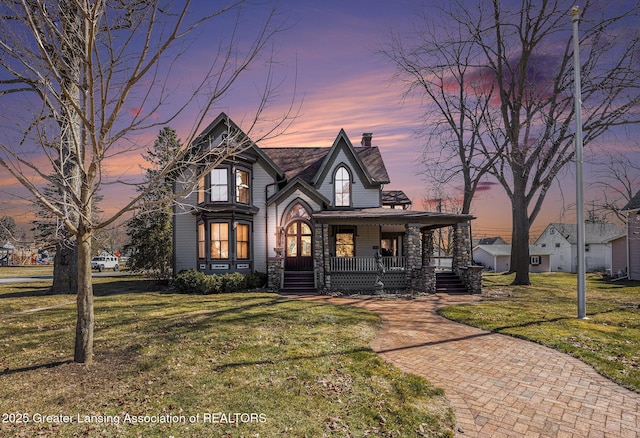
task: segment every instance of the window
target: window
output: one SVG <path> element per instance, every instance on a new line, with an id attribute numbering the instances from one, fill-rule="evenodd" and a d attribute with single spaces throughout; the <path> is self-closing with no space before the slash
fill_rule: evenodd
<path id="1" fill-rule="evenodd" d="M 308 220 L 312 219 L 311 218 L 305 207 L 299 203 L 296 203 L 291 209 L 287 215 L 285 221 L 288 222 L 298 218 L 303 218 Z"/>
<path id="2" fill-rule="evenodd" d="M 241 170 L 236 170 L 236 202 L 244 204 L 250 204 L 250 199 L 249 172 Z"/>
<path id="3" fill-rule="evenodd" d="M 337 257 L 354 257 L 355 255 L 354 234 L 353 230 L 348 232 L 337 232 L 335 236 L 336 254 Z"/>
<path id="4" fill-rule="evenodd" d="M 561 246 L 560 243 L 555 243 L 555 247 L 558 248 L 562 247 Z"/>
<path id="5" fill-rule="evenodd" d="M 198 258 L 200 259 L 204 259 L 206 254 L 205 247 L 205 227 L 204 223 L 199 223 L 197 227 L 198 247 Z"/>
<path id="6" fill-rule="evenodd" d="M 210 255 L 211 259 L 229 259 L 229 227 L 228 223 L 210 223 L 211 246 Z"/>
<path id="7" fill-rule="evenodd" d="M 249 244 L 249 224 L 237 224 L 236 229 L 236 247 L 237 259 L 250 259 Z"/>
<path id="8" fill-rule="evenodd" d="M 531 256 L 530 259 L 530 264 L 533 265 L 539 265 L 540 263 L 540 256 Z"/>
<path id="9" fill-rule="evenodd" d="M 344 166 L 340 166 L 337 170 L 335 174 L 334 182 L 335 198 L 335 206 L 342 207 L 349 207 L 351 203 L 350 204 L 351 181 L 349 172 Z"/>
<path id="10" fill-rule="evenodd" d="M 223 169 L 215 169 L 211 171 L 211 202 L 228 202 L 228 188 L 227 173 L 227 169 L 221 168 Z"/>

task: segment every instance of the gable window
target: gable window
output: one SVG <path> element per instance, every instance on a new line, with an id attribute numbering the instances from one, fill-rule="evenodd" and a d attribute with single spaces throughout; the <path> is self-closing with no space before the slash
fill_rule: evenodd
<path id="1" fill-rule="evenodd" d="M 340 231 L 336 232 L 335 237 L 335 241 L 336 257 L 355 257 L 355 240 L 354 236 L 355 234 L 353 230 L 349 230 L 347 231 Z"/>
<path id="2" fill-rule="evenodd" d="M 340 207 L 349 207 L 351 204 L 351 181 L 350 174 L 346 167 L 340 166 L 336 171 L 334 181 L 334 200 L 335 206 Z"/>
<path id="3" fill-rule="evenodd" d="M 237 224 L 236 229 L 236 247 L 237 259 L 250 259 L 249 244 L 249 224 Z"/>
<path id="4" fill-rule="evenodd" d="M 236 202 L 244 204 L 250 204 L 250 187 L 249 183 L 250 179 L 250 176 L 249 172 L 242 170 L 236 170 L 235 174 L 236 176 Z"/>
<path id="5" fill-rule="evenodd" d="M 220 169 L 213 169 L 210 174 L 211 182 L 211 202 L 228 202 L 228 190 L 227 169 L 222 168 Z"/>
<path id="6" fill-rule="evenodd" d="M 229 259 L 229 223 L 210 223 L 210 230 L 211 242 L 210 259 Z"/>
<path id="7" fill-rule="evenodd" d="M 198 249 L 198 258 L 200 259 L 204 259 L 205 257 L 205 224 L 203 223 L 199 223 L 197 227 Z"/>

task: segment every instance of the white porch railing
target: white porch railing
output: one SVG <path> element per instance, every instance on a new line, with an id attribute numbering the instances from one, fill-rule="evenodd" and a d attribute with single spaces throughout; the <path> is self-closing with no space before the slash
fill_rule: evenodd
<path id="1" fill-rule="evenodd" d="M 378 269 L 375 257 L 330 257 L 329 262 L 330 272 L 377 272 Z M 382 257 L 382 262 L 387 271 L 404 271 L 406 264 L 406 257 Z"/>

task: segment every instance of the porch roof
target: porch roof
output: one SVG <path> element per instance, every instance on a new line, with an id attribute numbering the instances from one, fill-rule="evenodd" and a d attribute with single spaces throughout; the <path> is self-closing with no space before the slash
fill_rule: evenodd
<path id="1" fill-rule="evenodd" d="M 393 225 L 420 224 L 422 228 L 429 229 L 441 228 L 459 223 L 463 223 L 475 219 L 474 216 L 466 214 L 455 214 L 383 208 L 379 208 L 369 208 L 349 210 L 327 210 L 318 212 L 314 212 L 313 217 L 318 223 L 333 224 L 359 224 L 374 225 L 378 224 L 382 225 L 395 224 Z"/>

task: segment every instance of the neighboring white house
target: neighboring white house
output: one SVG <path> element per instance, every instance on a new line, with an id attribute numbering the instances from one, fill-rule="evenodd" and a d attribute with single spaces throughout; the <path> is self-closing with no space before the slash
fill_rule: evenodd
<path id="1" fill-rule="evenodd" d="M 627 256 L 628 277 L 632 280 L 640 280 L 640 190 L 622 210 L 626 214 Z"/>
<path id="2" fill-rule="evenodd" d="M 573 273 L 577 272 L 577 224 L 550 223 L 534 244 L 550 252 L 551 271 L 569 272 Z M 624 235 L 623 231 L 614 224 L 606 223 L 591 223 L 585 223 L 585 262 L 587 271 L 606 270 L 611 268 L 612 259 L 611 246 L 611 240 Z"/>
<path id="3" fill-rule="evenodd" d="M 507 244 L 496 244 L 488 245 L 482 244 L 474 247 L 473 252 L 473 259 L 475 263 L 484 266 L 486 270 L 497 272 L 504 272 L 509 271 L 510 267 L 511 245 Z M 530 263 L 529 268 L 529 272 L 533 272 L 537 273 L 550 271 L 550 251 L 535 245 L 529 245 Z"/>

